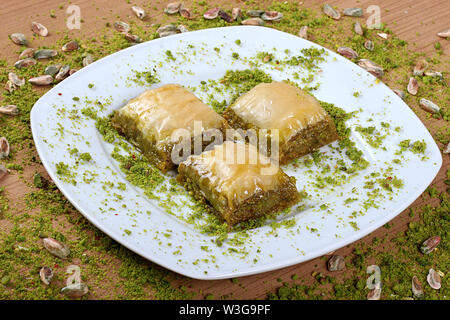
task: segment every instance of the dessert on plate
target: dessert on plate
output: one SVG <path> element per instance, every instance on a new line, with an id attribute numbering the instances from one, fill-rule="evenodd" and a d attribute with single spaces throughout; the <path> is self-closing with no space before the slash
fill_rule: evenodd
<path id="1" fill-rule="evenodd" d="M 203 137 L 200 141 L 200 149 L 197 153 L 201 152 L 209 145 L 216 143 L 222 143 L 222 139 L 215 141 L 215 137 L 220 133 L 220 137 L 225 137 L 225 131 L 228 126 L 225 120 L 188 90 L 180 85 L 174 84 L 167 84 L 155 89 L 148 90 L 131 100 L 123 107 L 115 112 L 112 118 L 112 125 L 123 135 L 143 152 L 145 156 L 163 172 L 175 169 L 177 164 L 194 151 L 194 141 Z M 183 138 L 188 141 L 191 153 L 176 156 L 177 162 L 172 155 L 174 147 L 182 142 Z"/>
<path id="2" fill-rule="evenodd" d="M 332 119 L 315 98 L 293 85 L 284 82 L 260 83 L 249 91 L 241 96 L 223 112 L 223 116 L 233 128 L 248 131 L 253 128 L 257 133 L 259 145 L 261 137 L 271 140 L 275 139 L 278 143 L 279 157 L 279 164 L 285 164 L 294 159 L 309 153 L 338 139 L 338 135 Z M 264 144 L 268 148 L 260 148 L 260 152 L 272 157 L 277 155 L 271 154 L 271 147 L 273 140 Z M 264 134 L 259 134 L 262 129 Z"/>
<path id="3" fill-rule="evenodd" d="M 198 200 L 205 201 L 212 207 L 215 213 L 231 225 L 253 218 L 280 211 L 289 207 L 298 202 L 299 196 L 295 183 L 295 179 L 286 175 L 280 167 L 272 163 L 270 159 L 260 153 L 255 146 L 241 141 L 236 142 L 226 141 L 222 144 L 214 146 L 212 150 L 205 151 L 199 155 L 192 155 L 179 165 L 177 180 L 193 193 L 194 197 Z"/>

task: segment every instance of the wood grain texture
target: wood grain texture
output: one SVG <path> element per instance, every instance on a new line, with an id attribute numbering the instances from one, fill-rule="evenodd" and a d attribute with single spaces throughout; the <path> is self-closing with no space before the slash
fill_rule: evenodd
<path id="1" fill-rule="evenodd" d="M 426 53 L 434 51 L 434 45 L 438 40 L 442 44 L 444 56 L 447 60 L 450 53 L 450 41 L 437 37 L 436 33 L 450 27 L 450 1 L 446 0 L 363 0 L 359 1 L 347 0 L 339 1 L 334 0 L 326 2 L 341 9 L 349 7 L 361 7 L 365 10 L 370 5 L 378 5 L 381 9 L 381 19 L 396 35 L 412 44 L 412 49 Z M 2 23 L 0 34 L 0 56 L 12 64 L 17 60 L 18 47 L 8 39 L 8 35 L 15 32 L 21 32 L 32 38 L 30 27 L 32 21 L 37 21 L 47 26 L 50 31 L 49 37 L 31 41 L 34 47 L 53 43 L 58 37 L 56 30 L 65 30 L 65 20 L 69 15 L 65 13 L 66 3 L 63 10 L 57 9 L 61 1 L 43 0 L 1 0 L 0 5 L 0 15 Z M 203 281 L 173 276 L 174 286 L 183 285 L 194 291 L 199 291 L 198 298 L 202 298 L 204 293 L 212 293 L 216 297 L 227 295 L 232 298 L 243 299 L 261 299 L 266 297 L 267 292 L 274 292 L 280 285 L 281 281 L 291 281 L 291 275 L 296 274 L 307 283 L 312 281 L 311 273 L 315 271 L 327 273 L 324 259 L 317 258 L 307 262 L 279 270 L 238 279 L 240 284 L 234 284 L 229 280 Z M 70 31 L 71 36 L 85 38 L 98 36 L 107 21 L 115 21 L 132 15 L 129 4 L 125 1 L 96 0 L 76 0 L 71 2 L 80 6 L 83 20 L 82 29 Z M 36 165 L 25 167 L 22 180 L 17 174 L 12 174 L 0 182 L 0 185 L 5 186 L 10 196 L 10 206 L 19 212 L 24 208 L 23 198 L 30 190 L 23 180 L 30 180 L 35 171 L 45 173 L 45 168 Z M 357 242 L 338 250 L 337 253 L 345 256 L 351 252 L 358 242 L 369 242 L 375 237 L 385 237 L 405 230 L 407 225 L 411 220 L 407 213 L 410 208 L 416 208 L 425 204 L 436 205 L 436 200 L 424 194 L 417 199 L 411 206 L 392 221 L 394 226 L 389 230 L 381 228 Z M 448 155 L 443 155 L 444 161 L 443 166 L 432 184 L 440 191 L 444 191 L 446 187 L 443 182 L 450 162 Z M 151 10 L 149 24 L 158 22 L 166 1 L 151 3 L 158 10 Z M 319 8 L 326 1 L 302 1 L 302 6 Z M 1 230 L 7 231 L 13 226 L 5 220 L 0 225 Z M 421 117 L 422 121 L 431 129 L 434 120 Z M 225 7 L 239 6 L 239 2 L 235 1 L 233 6 L 231 2 L 226 2 Z M 50 18 L 50 10 L 55 10 L 56 18 Z M 144 1 L 132 1 L 137 4 L 148 4 Z M 95 298 L 102 298 L 101 290 Z M 209 3 L 221 3 L 216 0 Z"/>

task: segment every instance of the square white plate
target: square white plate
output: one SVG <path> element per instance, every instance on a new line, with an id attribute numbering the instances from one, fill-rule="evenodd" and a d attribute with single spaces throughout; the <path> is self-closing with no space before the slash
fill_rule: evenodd
<path id="1" fill-rule="evenodd" d="M 150 87 L 157 87 L 166 83 L 177 83 L 196 89 L 195 93 L 206 102 L 206 94 L 198 89 L 201 80 L 220 79 L 227 70 L 249 69 L 247 58 L 255 57 L 258 51 L 273 52 L 277 58 L 286 58 L 285 49 L 289 49 L 290 55 L 299 55 L 302 48 L 321 47 L 304 39 L 269 28 L 244 26 L 195 31 L 154 40 L 131 47 L 106 57 L 80 70 L 53 88 L 36 103 L 31 112 L 31 126 L 37 150 L 46 169 L 57 186 L 73 205 L 92 223 L 115 240 L 140 255 L 175 272 L 197 279 L 219 279 L 249 275 L 293 265 L 325 254 L 357 240 L 391 220 L 414 201 L 432 181 L 442 164 L 440 151 L 425 127 L 405 103 L 386 86 L 364 70 L 345 58 L 328 50 L 325 62 L 319 63 L 320 71 L 314 83 L 321 82 L 320 88 L 313 93 L 318 99 L 332 103 L 348 111 L 361 110 L 347 123 L 352 129 L 352 139 L 371 165 L 349 182 L 334 188 L 317 189 L 312 184 L 321 167 L 289 166 L 283 168 L 287 174 L 295 176 L 299 190 L 305 189 L 310 196 L 301 206 L 280 219 L 295 219 L 294 227 L 273 229 L 269 224 L 250 231 L 250 236 L 235 253 L 227 241 L 220 248 L 213 243 L 214 237 L 200 233 L 195 227 L 166 212 L 158 201 L 149 199 L 141 190 L 128 182 L 111 155 L 112 145 L 104 141 L 96 128 L 93 120 L 87 118 L 75 119 L 70 114 L 85 107 L 84 100 L 109 101 L 101 115 L 108 115 L 147 88 L 130 81 L 136 71 L 150 70 L 154 67 L 161 82 Z M 392 195 L 386 194 L 377 208 L 371 207 L 357 215 L 367 197 L 364 177 L 374 172 L 383 172 L 389 166 L 393 167 L 393 175 L 403 180 L 404 186 Z M 393 130 L 383 141 L 386 150 L 371 148 L 355 129 L 355 125 L 380 127 L 382 121 L 390 124 L 391 128 L 400 127 L 399 133 Z M 94 159 L 76 169 L 76 185 L 68 183 L 56 173 L 55 163 L 63 162 L 73 167 L 76 159 L 67 150 L 75 147 L 91 154 Z M 404 152 L 401 166 L 392 164 L 399 142 L 405 139 L 422 140 L 427 144 L 424 161 L 418 154 Z M 259 67 L 276 80 L 293 79 L 293 72 L 306 75 L 299 67 L 289 67 L 280 72 L 267 63 Z M 319 150 L 329 155 L 334 151 L 327 146 Z M 166 50 L 171 50 L 176 60 L 167 59 Z M 118 182 L 126 184 L 126 191 L 117 190 Z M 232 52 L 239 52 L 240 60 L 232 59 Z M 346 198 L 359 198 L 351 203 L 345 203 Z M 104 182 L 114 182 L 114 187 L 108 188 Z M 90 183 L 83 182 L 83 177 L 93 178 Z M 114 193 L 122 194 L 123 199 L 115 198 Z M 190 210 L 185 206 L 180 215 Z M 80 98 L 79 102 L 72 100 L 75 96 Z M 220 53 L 215 52 L 214 47 L 220 48 Z M 174 196 L 173 201 L 183 201 Z M 241 39 L 241 46 L 234 42 Z"/>

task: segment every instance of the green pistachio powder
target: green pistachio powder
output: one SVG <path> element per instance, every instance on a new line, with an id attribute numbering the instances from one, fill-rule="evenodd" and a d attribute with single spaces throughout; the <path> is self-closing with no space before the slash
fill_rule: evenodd
<path id="1" fill-rule="evenodd" d="M 175 288 L 172 284 L 173 279 L 182 277 L 147 261 L 123 247 L 97 229 L 76 211 L 52 183 L 47 183 L 38 173 L 33 179 L 23 176 L 24 168 L 41 163 L 36 156 L 29 123 L 30 110 L 42 93 L 27 84 L 11 93 L 3 91 L 2 105 L 15 104 L 21 109 L 18 117 L 0 116 L 0 136 L 6 136 L 13 148 L 9 158 L 0 161 L 32 190 L 25 197 L 26 207 L 19 212 L 9 205 L 7 188 L 0 187 L 0 219 L 7 227 L 0 234 L 0 299 L 61 299 L 65 297 L 59 292 L 67 277 L 63 268 L 72 262 L 82 267 L 82 281 L 88 284 L 93 296 L 114 299 L 178 299 L 202 295 L 206 298 L 215 298 L 212 294 L 190 290 L 183 286 Z M 383 291 L 382 297 L 386 299 L 402 299 L 412 297 L 411 278 L 416 274 L 425 289 L 424 299 L 448 299 L 447 273 L 442 279 L 442 289 L 432 290 L 426 283 L 427 270 L 432 267 L 446 273 L 449 267 L 447 231 L 450 230 L 448 190 L 441 192 L 431 186 L 422 197 L 436 198 L 435 206 L 427 205 L 409 211 L 411 219 L 406 231 L 395 234 L 386 233 L 382 238 L 373 238 L 371 243 L 359 242 L 346 258 L 346 273 L 336 277 L 331 273 L 314 273 L 309 277 L 301 279 L 295 274 L 275 292 L 268 292 L 267 299 L 323 299 L 330 298 L 365 299 L 368 291 L 365 287 L 366 269 L 369 264 L 378 264 L 382 272 Z M 308 26 L 310 36 L 316 43 L 334 50 L 341 46 L 347 46 L 356 50 L 362 58 L 367 58 L 381 65 L 387 71 L 382 80 L 398 88 L 404 88 L 415 61 L 423 55 L 409 50 L 406 42 L 395 37 L 389 29 L 383 26 L 382 31 L 390 34 L 387 41 L 376 36 L 377 30 L 364 29 L 364 38 L 352 32 L 353 18 L 345 18 L 335 21 L 314 10 L 302 8 L 295 3 L 275 3 L 263 9 L 282 11 L 284 18 L 279 22 L 266 25 L 280 30 L 296 34 L 301 26 Z M 318 87 L 308 87 L 325 52 L 315 49 L 308 49 L 298 53 L 286 54 L 286 60 L 276 60 L 273 53 L 261 52 L 249 63 L 254 67 L 243 71 L 230 70 L 218 81 L 205 79 L 197 89 L 209 92 L 208 102 L 219 114 L 235 99 L 259 83 L 271 81 L 271 77 L 257 68 L 262 64 L 269 64 L 277 68 L 298 67 L 310 71 L 310 76 L 301 79 L 297 73 L 292 80 L 301 81 L 303 89 L 313 92 Z M 169 187 L 162 184 L 164 177 L 160 172 L 152 168 L 136 150 L 124 141 L 110 125 L 109 118 L 97 116 L 97 110 L 101 110 L 107 101 L 84 101 L 81 114 L 96 121 L 96 126 L 107 142 L 116 144 L 112 154 L 131 183 L 140 187 L 147 196 L 158 199 L 156 191 L 181 193 L 186 192 L 172 180 Z M 324 156 L 317 152 L 294 165 L 310 167 L 314 164 L 322 170 L 320 174 L 314 173 L 316 189 L 338 186 L 369 165 L 350 138 L 350 131 L 345 122 L 354 116 L 331 104 L 321 102 L 322 106 L 333 117 L 341 139 L 337 150 L 343 157 L 337 160 L 335 171 L 331 175 L 329 166 L 321 165 Z M 60 54 L 50 62 L 39 62 L 34 66 L 19 71 L 0 59 L 0 83 L 6 83 L 8 72 L 13 71 L 26 79 L 42 74 L 47 64 L 57 62 L 81 68 L 83 56 L 89 53 L 99 58 L 130 46 L 123 36 L 111 29 L 112 20 L 106 24 L 101 37 L 79 40 L 82 46 L 78 51 Z M 398 147 L 398 158 L 382 172 L 365 176 L 368 200 L 362 203 L 362 210 L 351 214 L 357 216 L 387 197 L 395 196 L 395 190 L 403 187 L 403 182 L 392 174 L 394 166 L 401 166 L 405 152 L 422 158 L 427 145 L 420 141 L 403 140 Z M 236 235 L 228 239 L 229 228 L 213 215 L 207 214 L 208 208 L 196 202 L 191 208 L 194 213 L 185 219 L 192 223 L 201 217 L 207 222 L 197 227 L 200 231 L 215 236 L 218 247 L 226 240 L 236 253 L 245 254 L 241 247 L 249 237 L 249 230 L 268 222 L 268 216 L 233 227 Z M 435 115 L 431 127 L 435 139 L 446 145 L 449 141 L 448 89 L 445 80 L 424 76 L 416 76 L 420 84 L 419 96 L 430 99 L 442 107 L 442 111 Z M 61 162 L 56 164 L 57 174 L 68 183 L 90 183 L 95 177 L 95 173 L 83 174 L 82 181 L 78 178 L 77 168 L 92 159 L 90 153 L 81 153 L 75 148 L 68 148 L 69 154 L 77 159 L 75 168 Z M 190 20 L 177 16 L 162 19 L 177 20 L 192 30 L 230 25 L 220 19 L 208 21 L 200 17 L 208 8 L 205 1 L 193 3 L 191 10 L 197 18 Z M 355 127 L 371 147 L 384 149 L 383 141 L 386 136 L 402 130 L 382 121 L 381 126 Z M 48 235 L 69 245 L 71 253 L 68 261 L 62 261 L 43 250 L 39 239 Z M 145 41 L 156 38 L 155 29 L 160 26 L 149 27 L 135 18 L 129 22 L 133 31 Z M 151 70 L 139 70 L 131 80 L 141 85 L 158 84 L 158 76 Z M 422 242 L 433 235 L 440 235 L 442 239 L 438 249 L 427 255 L 422 254 L 419 249 Z M 50 286 L 43 285 L 38 277 L 39 268 L 45 265 L 55 269 L 55 278 Z M 433 70 L 443 69 L 441 44 L 436 41 L 434 57 L 425 57 Z M 292 228 L 296 223 L 292 219 L 279 222 L 269 222 L 274 231 L 279 227 Z M 375 42 L 375 49 L 371 52 L 365 50 L 363 45 L 366 38 Z M 170 213 L 176 210 L 176 205 L 167 201 L 159 203 Z M 80 119 L 81 115 L 76 112 L 68 115 L 66 109 L 60 109 L 61 115 Z M 407 95 L 406 103 L 418 105 L 418 98 Z M 54 49 L 71 39 L 65 34 L 57 43 Z M 215 93 L 225 93 L 229 100 L 225 101 L 215 98 Z M 256 10 L 257 4 L 253 1 L 248 1 L 245 7 Z M 166 52 L 168 61 L 176 59 L 176 52 Z M 108 266 L 115 262 L 118 267 L 115 276 Z M 346 204 L 357 201 L 357 197 L 348 197 Z M 450 185 L 450 170 L 447 171 L 446 185 Z M 245 45 L 239 39 L 234 42 L 237 47 Z M 233 59 L 240 59 L 239 52 L 234 52 Z M 50 16 L 57 17 L 58 11 L 51 11 Z M 124 190 L 126 185 L 118 185 L 118 190 Z M 383 228 L 390 229 L 393 224 L 386 224 Z M 113 187 L 104 182 L 104 189 Z M 74 101 L 80 103 L 80 97 L 74 97 Z M 117 275 L 120 280 L 109 280 Z M 328 209 L 324 203 L 319 209 Z M 114 197 L 121 198 L 120 194 L 114 193 Z M 231 282 L 240 285 L 236 278 Z M 133 231 L 124 230 L 125 235 Z M 302 190 L 302 196 L 309 197 Z M 96 84 L 88 84 L 89 89 Z"/>

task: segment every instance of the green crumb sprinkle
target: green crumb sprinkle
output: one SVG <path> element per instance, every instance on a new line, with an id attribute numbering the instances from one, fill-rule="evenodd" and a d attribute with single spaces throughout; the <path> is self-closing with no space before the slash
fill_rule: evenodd
<path id="1" fill-rule="evenodd" d="M 175 58 L 170 50 L 168 50 L 165 52 L 168 59 L 174 61 L 177 59 Z"/>
<path id="2" fill-rule="evenodd" d="M 85 161 L 88 162 L 91 160 L 92 160 L 92 155 L 91 157 L 90 153 L 86 152 L 85 153 L 81 153 L 79 156 L 80 159 Z"/>
<path id="3" fill-rule="evenodd" d="M 416 141 L 412 144 L 411 149 L 412 152 L 417 154 L 418 153 L 425 153 L 426 148 L 426 144 L 423 140 L 421 141 Z"/>
<path id="4" fill-rule="evenodd" d="M 234 59 L 238 59 L 239 58 L 239 54 L 235 52 L 233 53 L 232 54 L 232 58 Z"/>
<path id="5" fill-rule="evenodd" d="M 139 71 L 133 70 L 134 74 L 134 78 L 129 79 L 139 85 L 150 85 L 155 84 L 160 82 L 159 78 L 158 78 L 155 70 Z"/>
<path id="6" fill-rule="evenodd" d="M 407 140 L 404 140 L 399 143 L 400 149 L 395 154 L 399 155 L 408 150 L 415 154 L 424 154 L 427 146 L 425 141 L 420 141 L 418 140 L 412 143 L 410 139 L 405 139 Z"/>
<path id="7" fill-rule="evenodd" d="M 362 135 L 370 146 L 374 148 L 379 148 L 382 144 L 383 140 L 385 139 L 386 135 L 381 135 L 379 131 L 373 126 L 366 127 L 358 126 L 354 129 Z"/>

